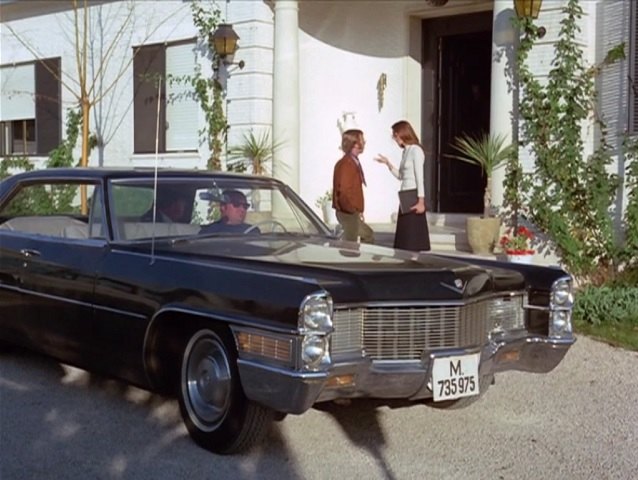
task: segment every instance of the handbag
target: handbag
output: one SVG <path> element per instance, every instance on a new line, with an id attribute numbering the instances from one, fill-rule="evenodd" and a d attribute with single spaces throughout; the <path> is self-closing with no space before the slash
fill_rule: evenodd
<path id="1" fill-rule="evenodd" d="M 406 214 L 411 212 L 411 207 L 415 205 L 418 200 L 417 193 L 417 189 L 412 189 L 408 190 L 403 190 L 398 192 L 400 205 L 400 214 Z"/>

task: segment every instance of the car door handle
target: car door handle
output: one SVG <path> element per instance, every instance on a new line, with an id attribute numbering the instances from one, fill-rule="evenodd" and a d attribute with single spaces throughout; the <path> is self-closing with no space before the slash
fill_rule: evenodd
<path id="1" fill-rule="evenodd" d="M 36 250 L 32 249 L 21 249 L 20 252 L 24 257 L 36 257 L 40 256 L 40 252 Z"/>

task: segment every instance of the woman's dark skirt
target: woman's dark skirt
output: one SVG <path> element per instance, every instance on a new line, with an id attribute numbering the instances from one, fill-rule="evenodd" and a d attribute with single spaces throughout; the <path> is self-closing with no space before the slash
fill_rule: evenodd
<path id="1" fill-rule="evenodd" d="M 430 250 L 430 243 L 429 232 L 426 213 L 418 214 L 413 212 L 401 214 L 399 209 L 394 241 L 394 248 L 415 251 L 426 251 Z"/>

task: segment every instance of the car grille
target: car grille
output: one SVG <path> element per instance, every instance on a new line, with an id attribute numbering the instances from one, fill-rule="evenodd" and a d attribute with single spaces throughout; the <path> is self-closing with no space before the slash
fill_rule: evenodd
<path id="1" fill-rule="evenodd" d="M 359 354 L 363 355 L 373 360 L 419 360 L 425 351 L 450 348 L 462 348 L 482 345 L 487 342 L 489 333 L 494 330 L 502 331 L 524 328 L 523 294 L 488 299 L 463 305 L 393 306 L 370 306 L 358 308 L 343 308 L 335 307 L 334 318 L 334 332 L 332 336 L 331 347 L 333 356 Z"/>

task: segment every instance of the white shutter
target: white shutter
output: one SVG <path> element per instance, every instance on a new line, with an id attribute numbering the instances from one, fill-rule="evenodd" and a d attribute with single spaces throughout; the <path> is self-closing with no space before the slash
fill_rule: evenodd
<path id="1" fill-rule="evenodd" d="M 167 101 L 166 106 L 166 120 L 167 124 L 166 137 L 166 151 L 198 150 L 198 106 L 193 96 L 193 89 L 189 83 L 173 84 L 169 82 L 166 86 Z M 195 64 L 195 43 L 168 46 L 166 50 L 166 73 L 176 77 L 182 77 L 186 75 L 193 76 Z"/>
<path id="2" fill-rule="evenodd" d="M 35 119 L 35 69 L 33 64 L 15 66 L 5 66 L 0 69 L 0 121 L 8 121 L 28 119 Z"/>

